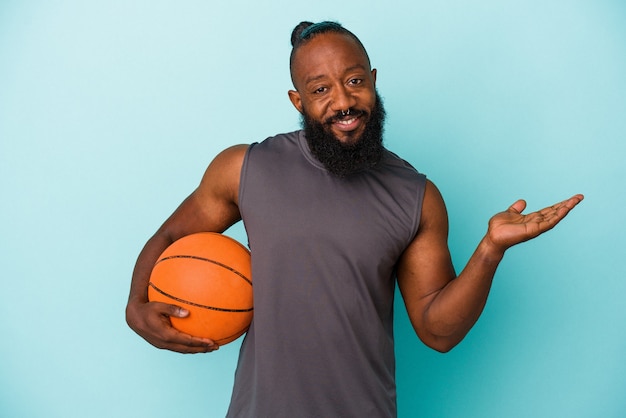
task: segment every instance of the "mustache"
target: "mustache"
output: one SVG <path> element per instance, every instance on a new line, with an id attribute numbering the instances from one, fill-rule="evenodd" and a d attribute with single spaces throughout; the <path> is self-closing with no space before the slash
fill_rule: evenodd
<path id="1" fill-rule="evenodd" d="M 369 115 L 367 111 L 358 109 L 354 109 L 350 108 L 347 112 L 339 111 L 334 115 L 326 119 L 324 123 L 329 125 L 340 121 Z"/>

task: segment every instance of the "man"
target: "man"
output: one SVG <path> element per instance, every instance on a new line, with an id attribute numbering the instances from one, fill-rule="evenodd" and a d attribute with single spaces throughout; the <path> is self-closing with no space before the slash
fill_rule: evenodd
<path id="1" fill-rule="evenodd" d="M 580 194 L 543 210 L 522 216 L 526 203 L 520 200 L 490 220 L 487 232 L 460 275 L 455 274 L 447 244 L 448 222 L 443 200 L 433 182 L 382 146 L 383 106 L 375 88 L 376 74 L 359 39 L 337 23 L 300 23 L 292 34 L 291 74 L 295 90 L 289 91 L 290 100 L 302 116 L 304 130 L 270 138 L 258 144 L 233 146 L 219 154 L 210 164 L 200 184 L 147 243 L 136 262 L 127 309 L 127 323 L 155 347 L 186 353 L 209 352 L 219 347 L 212 341 L 182 334 L 171 327 L 169 316 L 184 317 L 189 313 L 183 307 L 147 302 L 147 287 L 150 271 L 159 254 L 175 239 L 200 231 L 222 231 L 241 219 L 245 224 L 252 255 L 255 309 L 254 320 L 242 344 L 229 413 L 232 417 L 385 417 L 396 416 L 393 334 L 393 297 L 396 278 L 415 332 L 427 346 L 446 353 L 463 339 L 483 310 L 496 269 L 508 247 L 535 237 L 555 226 L 583 198 Z"/>

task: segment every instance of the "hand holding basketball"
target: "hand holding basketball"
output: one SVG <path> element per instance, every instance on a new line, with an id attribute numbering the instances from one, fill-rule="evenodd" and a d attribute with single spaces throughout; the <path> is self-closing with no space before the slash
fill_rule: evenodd
<path id="1" fill-rule="evenodd" d="M 134 303 L 130 302 L 127 307 L 127 318 L 132 318 L 132 322 L 128 321 L 131 328 L 151 344 L 158 348 L 187 354 L 204 353 L 214 351 L 218 349 L 220 345 L 209 339 L 195 337 L 181 332 L 173 327 L 170 320 L 171 317 L 177 317 L 182 318 L 188 316 L 189 312 L 177 306 L 160 302 L 142 302 Z"/>

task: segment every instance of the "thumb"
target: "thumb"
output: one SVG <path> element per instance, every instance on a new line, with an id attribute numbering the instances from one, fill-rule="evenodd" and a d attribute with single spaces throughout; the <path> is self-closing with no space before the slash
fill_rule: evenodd
<path id="1" fill-rule="evenodd" d="M 525 201 L 521 199 L 519 200 L 518 200 L 509 207 L 508 211 L 512 211 L 519 214 L 526 208 L 526 201 Z"/>
<path id="2" fill-rule="evenodd" d="M 183 308 L 176 305 L 168 305 L 167 312 L 168 315 L 172 317 L 183 318 L 188 316 L 189 315 L 189 311 Z"/>

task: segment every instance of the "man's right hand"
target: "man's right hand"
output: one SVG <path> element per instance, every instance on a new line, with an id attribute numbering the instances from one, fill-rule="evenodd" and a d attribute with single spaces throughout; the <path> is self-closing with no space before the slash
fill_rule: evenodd
<path id="1" fill-rule="evenodd" d="M 138 334 L 155 347 L 186 354 L 191 354 L 211 352 L 218 349 L 219 345 L 213 341 L 208 339 L 196 337 L 183 333 L 175 329 L 171 324 L 170 317 L 185 318 L 190 312 L 178 306 L 159 302 L 129 302 L 126 309 L 126 319 L 129 326 Z"/>

